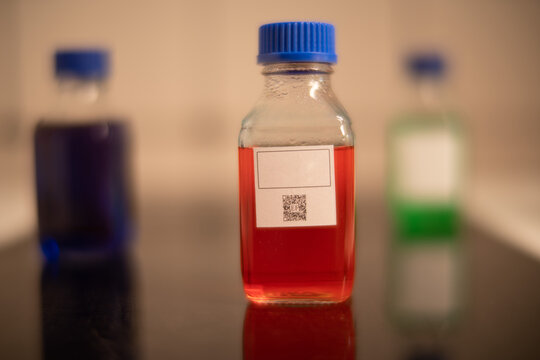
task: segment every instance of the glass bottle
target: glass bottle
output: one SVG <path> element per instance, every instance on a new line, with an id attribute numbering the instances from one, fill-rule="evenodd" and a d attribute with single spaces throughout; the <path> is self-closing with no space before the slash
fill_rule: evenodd
<path id="1" fill-rule="evenodd" d="M 444 59 L 438 54 L 420 54 L 411 55 L 407 63 L 407 68 L 414 93 L 411 109 L 400 115 L 391 125 L 388 134 L 389 171 L 388 194 L 394 227 L 397 237 L 411 241 L 428 240 L 432 241 L 449 239 L 457 237 L 460 228 L 462 180 L 463 176 L 463 129 L 458 115 L 448 109 L 443 95 L 445 64 Z"/>
<path id="2" fill-rule="evenodd" d="M 58 99 L 56 109 L 50 114 L 41 119 L 35 127 L 34 138 L 36 187 L 40 246 L 45 257 L 49 262 L 61 259 L 79 260 L 84 259 L 90 260 L 103 258 L 123 251 L 131 238 L 132 228 L 132 204 L 130 174 L 130 139 L 128 127 L 124 119 L 113 116 L 107 108 L 105 98 L 106 82 L 108 74 L 108 53 L 103 50 L 66 49 L 55 52 L 55 76 L 58 87 Z"/>
<path id="3" fill-rule="evenodd" d="M 461 199 L 464 165 L 463 130 L 459 116 L 449 109 L 444 97 L 445 61 L 441 55 L 434 53 L 419 53 L 411 55 L 406 64 L 413 96 L 410 108 L 395 119 L 388 131 L 388 196 L 392 228 L 388 275 L 389 315 L 400 328 L 413 330 L 448 328 L 457 322 L 464 303 L 465 290 L 464 283 L 465 275 L 463 238 L 461 232 Z"/>
<path id="4" fill-rule="evenodd" d="M 253 302 L 341 302 L 351 295 L 354 272 L 355 209 L 354 200 L 354 138 L 348 115 L 335 96 L 331 86 L 330 77 L 336 58 L 334 47 L 334 27 L 330 24 L 306 22 L 264 24 L 259 30 L 259 50 L 258 63 L 262 64 L 265 81 L 263 93 L 250 113 L 244 118 L 239 136 L 239 181 L 242 270 L 245 294 Z"/>

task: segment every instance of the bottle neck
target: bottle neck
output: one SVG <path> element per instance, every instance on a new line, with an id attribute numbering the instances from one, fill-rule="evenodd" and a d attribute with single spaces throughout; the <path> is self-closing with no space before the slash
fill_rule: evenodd
<path id="1" fill-rule="evenodd" d="M 106 83 L 105 79 L 83 79 L 71 76 L 57 77 L 57 96 L 56 105 L 53 111 L 50 115 L 57 121 L 65 121 L 69 122 L 88 121 L 98 118 L 104 115 L 106 107 Z"/>
<path id="2" fill-rule="evenodd" d="M 423 112 L 436 112 L 443 111 L 445 107 L 444 86 L 443 87 L 444 82 L 442 78 L 431 76 L 421 76 L 413 79 L 414 83 L 414 105 L 417 110 Z"/>
<path id="3" fill-rule="evenodd" d="M 327 96 L 332 94 L 330 76 L 333 71 L 332 66 L 326 63 L 305 62 L 303 63 L 278 63 L 265 65 L 262 72 L 265 77 L 265 83 L 263 96 L 268 98 L 297 97 L 304 97 L 308 96 L 313 99 L 316 100 L 325 95 Z"/>
<path id="4" fill-rule="evenodd" d="M 73 77 L 63 77 L 57 79 L 58 101 L 62 107 L 82 106 L 83 107 L 96 105 L 103 101 L 105 94 L 105 81 L 102 79 L 84 79 Z"/>

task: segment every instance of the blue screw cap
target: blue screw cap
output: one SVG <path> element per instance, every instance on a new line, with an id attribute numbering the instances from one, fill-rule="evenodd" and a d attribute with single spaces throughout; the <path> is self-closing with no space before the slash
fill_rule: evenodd
<path id="1" fill-rule="evenodd" d="M 433 76 L 438 77 L 443 76 L 446 69 L 446 65 L 444 57 L 440 54 L 436 53 L 416 53 L 410 55 L 407 59 L 406 66 L 411 75 L 416 76 Z"/>
<path id="2" fill-rule="evenodd" d="M 332 24 L 316 22 L 282 22 L 262 25 L 259 29 L 259 53 L 257 59 L 258 64 L 264 64 L 286 62 L 312 62 L 333 63 L 337 63 L 337 56 L 335 52 L 335 30 Z"/>
<path id="3" fill-rule="evenodd" d="M 98 49 L 62 49 L 55 52 L 55 74 L 57 77 L 68 76 L 83 78 L 101 79 L 108 77 L 109 65 L 109 55 L 106 50 Z"/>

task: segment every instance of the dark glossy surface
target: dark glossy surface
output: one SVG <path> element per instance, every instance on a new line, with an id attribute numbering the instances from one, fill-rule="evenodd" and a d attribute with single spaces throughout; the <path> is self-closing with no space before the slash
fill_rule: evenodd
<path id="1" fill-rule="evenodd" d="M 90 264 L 69 267 L 53 264 L 45 266 L 42 271 L 41 282 L 41 317 L 43 349 L 44 359 L 94 359 L 105 358 L 111 354 L 115 354 L 120 358 L 136 358 L 137 351 L 136 340 L 136 328 L 137 316 L 134 292 L 133 272 L 129 260 L 118 258 L 98 265 Z"/>
<path id="2" fill-rule="evenodd" d="M 462 269 L 465 281 L 461 286 L 464 294 L 460 314 L 452 318 L 406 326 L 389 315 L 387 281 L 392 258 L 389 253 L 385 217 L 379 202 L 358 199 L 357 267 L 354 292 L 351 302 L 333 307 L 254 308 L 244 300 L 240 275 L 240 252 L 235 198 L 228 203 L 176 201 L 142 204 L 140 220 L 141 234 L 131 259 L 95 266 L 90 265 L 66 268 L 42 267 L 36 239 L 29 239 L 0 251 L 0 359 L 97 359 L 263 359 L 274 351 L 280 352 L 280 359 L 459 359 L 540 359 L 540 262 L 509 247 L 483 230 L 471 226 L 466 230 Z"/>

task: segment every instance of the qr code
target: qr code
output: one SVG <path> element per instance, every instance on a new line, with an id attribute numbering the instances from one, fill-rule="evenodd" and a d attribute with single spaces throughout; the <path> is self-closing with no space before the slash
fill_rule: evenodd
<path id="1" fill-rule="evenodd" d="M 283 221 L 306 221 L 307 210 L 306 207 L 306 195 L 305 194 L 301 195 L 282 195 L 283 205 Z"/>

